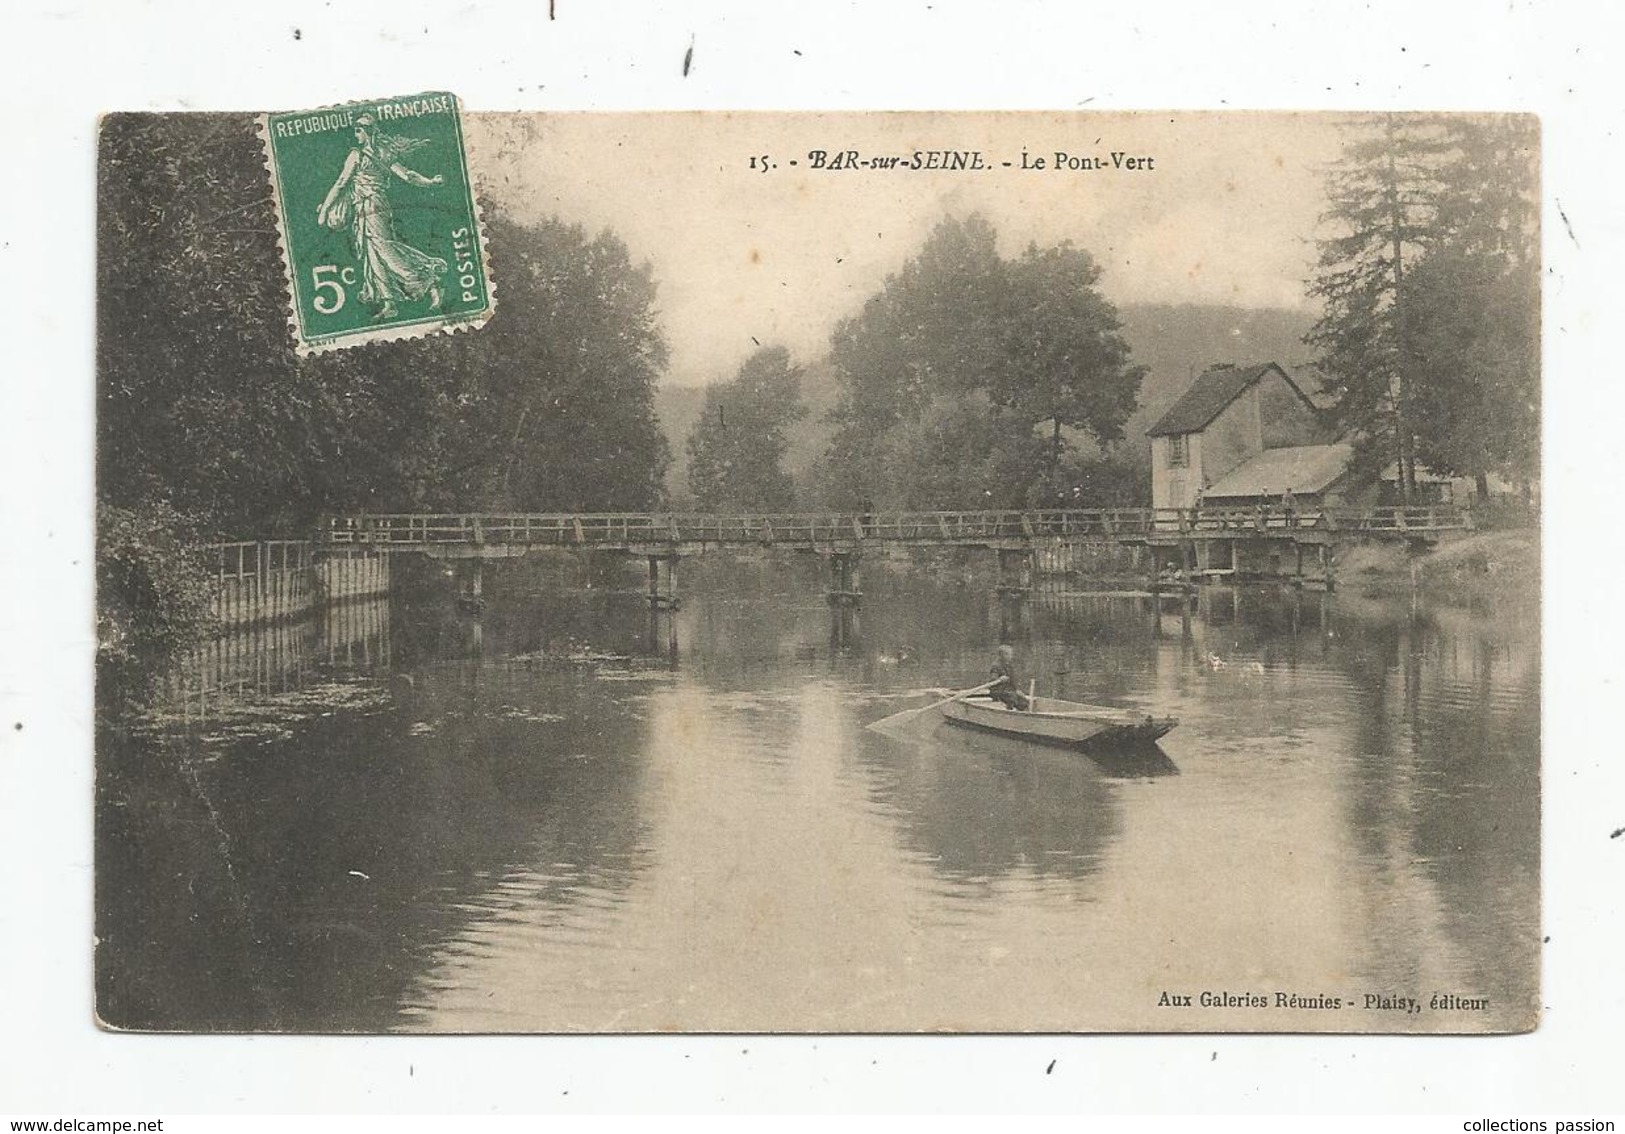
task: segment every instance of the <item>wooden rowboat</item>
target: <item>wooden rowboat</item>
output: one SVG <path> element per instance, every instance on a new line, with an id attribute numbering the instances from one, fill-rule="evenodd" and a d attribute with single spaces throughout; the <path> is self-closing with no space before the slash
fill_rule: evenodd
<path id="1" fill-rule="evenodd" d="M 1045 743 L 1073 747 L 1143 746 L 1151 744 L 1175 727 L 1178 721 L 1170 717 L 1157 718 L 1123 709 L 1083 704 L 1054 698 L 1038 697 L 1029 710 L 1014 710 L 991 697 L 974 695 L 943 705 L 943 712 L 952 723 Z"/>

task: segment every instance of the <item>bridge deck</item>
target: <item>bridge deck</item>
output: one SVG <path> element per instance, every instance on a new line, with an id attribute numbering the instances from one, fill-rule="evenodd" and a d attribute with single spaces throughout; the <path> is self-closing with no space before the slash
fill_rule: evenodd
<path id="1" fill-rule="evenodd" d="M 1201 509 L 1082 509 L 1015 511 L 987 510 L 969 511 L 728 515 L 677 513 L 530 513 L 386 514 L 335 517 L 326 533 L 328 542 L 408 549 L 442 546 L 573 547 L 655 554 L 730 545 L 776 546 L 810 550 L 847 550 L 868 544 L 1017 548 L 1048 538 L 1161 544 L 1203 540 L 1265 538 L 1317 544 L 1349 536 L 1425 540 L 1472 527 L 1468 514 L 1451 506 L 1403 508 Z"/>

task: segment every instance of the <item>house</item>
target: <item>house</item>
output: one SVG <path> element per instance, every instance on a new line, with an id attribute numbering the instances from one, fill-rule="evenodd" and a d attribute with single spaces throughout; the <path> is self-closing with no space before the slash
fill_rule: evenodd
<path id="1" fill-rule="evenodd" d="M 1419 505 L 1438 504 L 1472 506 L 1477 502 L 1477 490 L 1473 478 L 1454 476 L 1435 472 L 1419 461 L 1414 466 L 1415 491 L 1410 502 Z M 1390 462 L 1378 475 L 1378 502 L 1383 505 L 1398 505 L 1403 499 L 1398 462 Z M 1525 499 L 1518 486 L 1501 476 L 1491 473 L 1485 476 L 1485 484 L 1490 500 Z"/>
<path id="2" fill-rule="evenodd" d="M 1457 479 L 1434 472 L 1418 460 L 1413 470 L 1415 490 L 1411 497 L 1411 503 L 1419 505 L 1434 504 L 1471 503 L 1473 481 L 1463 478 Z M 1398 461 L 1389 463 L 1378 475 L 1378 504 L 1390 506 L 1400 504 L 1404 499 Z"/>
<path id="3" fill-rule="evenodd" d="M 1282 367 L 1273 362 L 1243 367 L 1217 363 L 1198 377 L 1184 395 L 1147 431 L 1151 442 L 1153 508 L 1189 508 L 1201 503 L 1241 505 L 1279 499 L 1288 491 L 1307 504 L 1331 501 L 1343 485 L 1352 449 L 1348 444 L 1330 444 L 1314 402 Z"/>

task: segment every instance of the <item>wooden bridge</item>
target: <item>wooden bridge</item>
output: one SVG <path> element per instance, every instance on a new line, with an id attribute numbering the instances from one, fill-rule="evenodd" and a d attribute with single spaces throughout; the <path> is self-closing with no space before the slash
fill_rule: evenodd
<path id="1" fill-rule="evenodd" d="M 1129 545 L 1152 590 L 1226 576 L 1286 575 L 1334 586 L 1334 545 L 1348 539 L 1390 539 L 1421 546 L 1472 526 L 1469 514 L 1451 507 L 1374 508 L 1263 508 L 1149 509 L 1145 508 L 781 514 L 593 513 L 380 514 L 335 517 L 323 535 L 330 546 L 420 552 L 436 558 L 471 561 L 519 556 L 540 548 L 578 549 L 646 557 L 648 564 L 648 598 L 653 607 L 676 607 L 679 558 L 715 548 L 765 547 L 815 553 L 829 561 L 828 599 L 837 605 L 853 605 L 861 598 L 857 565 L 867 549 L 887 546 L 990 549 L 998 553 L 1000 593 L 1019 595 L 1030 590 L 1041 549 L 1093 543 Z M 482 574 L 476 566 L 464 571 L 467 602 L 481 603 Z M 1313 550 L 1315 572 L 1305 576 L 1305 549 Z"/>
<path id="2" fill-rule="evenodd" d="M 1353 537 L 1430 542 L 1445 534 L 1471 529 L 1470 515 L 1451 506 L 1401 508 L 1312 508 L 1088 509 L 716 515 L 684 513 L 582 513 L 389 514 L 334 517 L 324 534 L 328 543 L 439 552 L 449 557 L 499 557 L 545 547 L 595 549 L 654 556 L 696 553 L 713 547 L 759 546 L 828 553 L 851 553 L 871 544 L 1025 550 L 1044 539 L 1093 540 L 1172 547 L 1184 542 L 1266 539 L 1318 545 Z"/>
<path id="3" fill-rule="evenodd" d="M 1306 578 L 1333 586 L 1333 546 L 1345 539 L 1394 539 L 1423 545 L 1473 526 L 1469 513 L 1446 507 L 1368 509 L 1090 509 L 720 515 L 679 513 L 486 513 L 361 515 L 334 517 L 310 540 L 210 544 L 199 549 L 200 564 L 212 579 L 217 622 L 223 626 L 245 626 L 303 615 L 320 601 L 385 594 L 389 586 L 389 552 L 417 552 L 457 563 L 466 602 L 481 603 L 484 560 L 521 556 L 537 548 L 577 549 L 647 557 L 651 606 L 675 607 L 679 558 L 715 548 L 777 548 L 818 554 L 829 562 L 828 598 L 840 606 L 859 600 L 859 563 L 867 551 L 889 546 L 987 549 L 998 553 L 1000 592 L 1023 594 L 1030 588 L 1043 556 L 1045 570 L 1063 573 L 1067 546 L 1114 544 L 1132 547 L 1135 570 L 1152 590 L 1181 587 L 1203 578 L 1291 575 L 1304 581 L 1306 548 L 1317 570 Z"/>

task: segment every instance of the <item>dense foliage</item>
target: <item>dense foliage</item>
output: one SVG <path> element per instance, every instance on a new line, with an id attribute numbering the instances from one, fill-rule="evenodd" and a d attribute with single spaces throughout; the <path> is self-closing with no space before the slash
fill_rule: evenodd
<path id="1" fill-rule="evenodd" d="M 1145 370 L 1130 363 L 1116 310 L 1096 288 L 1101 271 L 1088 254 L 1066 243 L 1048 248 L 1031 247 L 1012 261 L 1000 257 L 994 228 L 980 215 L 942 220 L 918 254 L 833 333 L 831 357 L 840 387 L 834 436 L 818 477 L 827 502 L 850 509 L 869 499 L 881 507 L 942 508 L 1043 504 L 1070 490 L 1064 475 L 1080 439 L 1092 451 L 1120 440 Z"/>
<path id="2" fill-rule="evenodd" d="M 150 502 L 138 511 L 104 504 L 98 507 L 96 696 L 99 711 L 113 711 L 144 700 L 173 660 L 185 653 L 207 627 L 212 616 L 209 581 L 193 545 L 196 535 L 186 518 L 161 502 Z"/>
<path id="3" fill-rule="evenodd" d="M 253 120 L 246 115 L 114 115 L 103 121 L 99 173 L 98 347 L 98 497 L 101 508 L 102 613 L 116 642 L 151 631 L 158 637 L 134 653 L 175 640 L 180 622 L 148 606 L 183 586 L 178 559 L 154 551 L 164 530 L 203 540 L 308 535 L 323 513 L 358 510 L 637 510 L 658 506 L 669 450 L 653 414 L 654 387 L 666 364 L 666 347 L 656 321 L 654 280 L 612 233 L 592 234 L 554 220 L 530 226 L 499 215 L 486 224 L 499 307 L 481 331 L 381 344 L 301 358 L 294 353 L 268 177 Z"/>
<path id="4" fill-rule="evenodd" d="M 1438 473 L 1473 476 L 1484 493 L 1490 472 L 1525 481 L 1537 473 L 1539 424 L 1539 314 L 1537 125 L 1527 116 L 1388 116 L 1350 123 L 1341 159 L 1328 175 L 1327 228 L 1310 294 L 1322 300 L 1324 314 L 1308 337 L 1338 397 L 1337 410 L 1344 427 L 1358 432 L 1371 465 L 1397 463 L 1406 496 L 1415 490 L 1417 461 Z"/>
<path id="5" fill-rule="evenodd" d="M 796 486 L 784 466 L 788 429 L 806 415 L 800 397 L 801 367 L 792 366 L 788 351 L 782 347 L 764 347 L 752 354 L 732 380 L 707 388 L 700 418 L 687 439 L 689 488 L 696 508 L 703 511 L 782 512 L 796 508 Z"/>
<path id="6" fill-rule="evenodd" d="M 653 279 L 609 232 L 594 236 L 556 221 L 527 226 L 497 215 L 487 225 L 499 308 L 484 330 L 297 358 L 287 324 L 284 282 L 262 154 L 251 120 L 235 115 L 111 116 L 102 135 L 99 289 L 99 481 L 102 500 L 128 508 L 163 499 L 219 533 L 247 537 L 304 533 L 323 511 L 423 508 L 628 509 L 654 506 L 669 454 L 652 412 L 653 388 L 666 363 L 666 348 L 655 320 Z"/>

